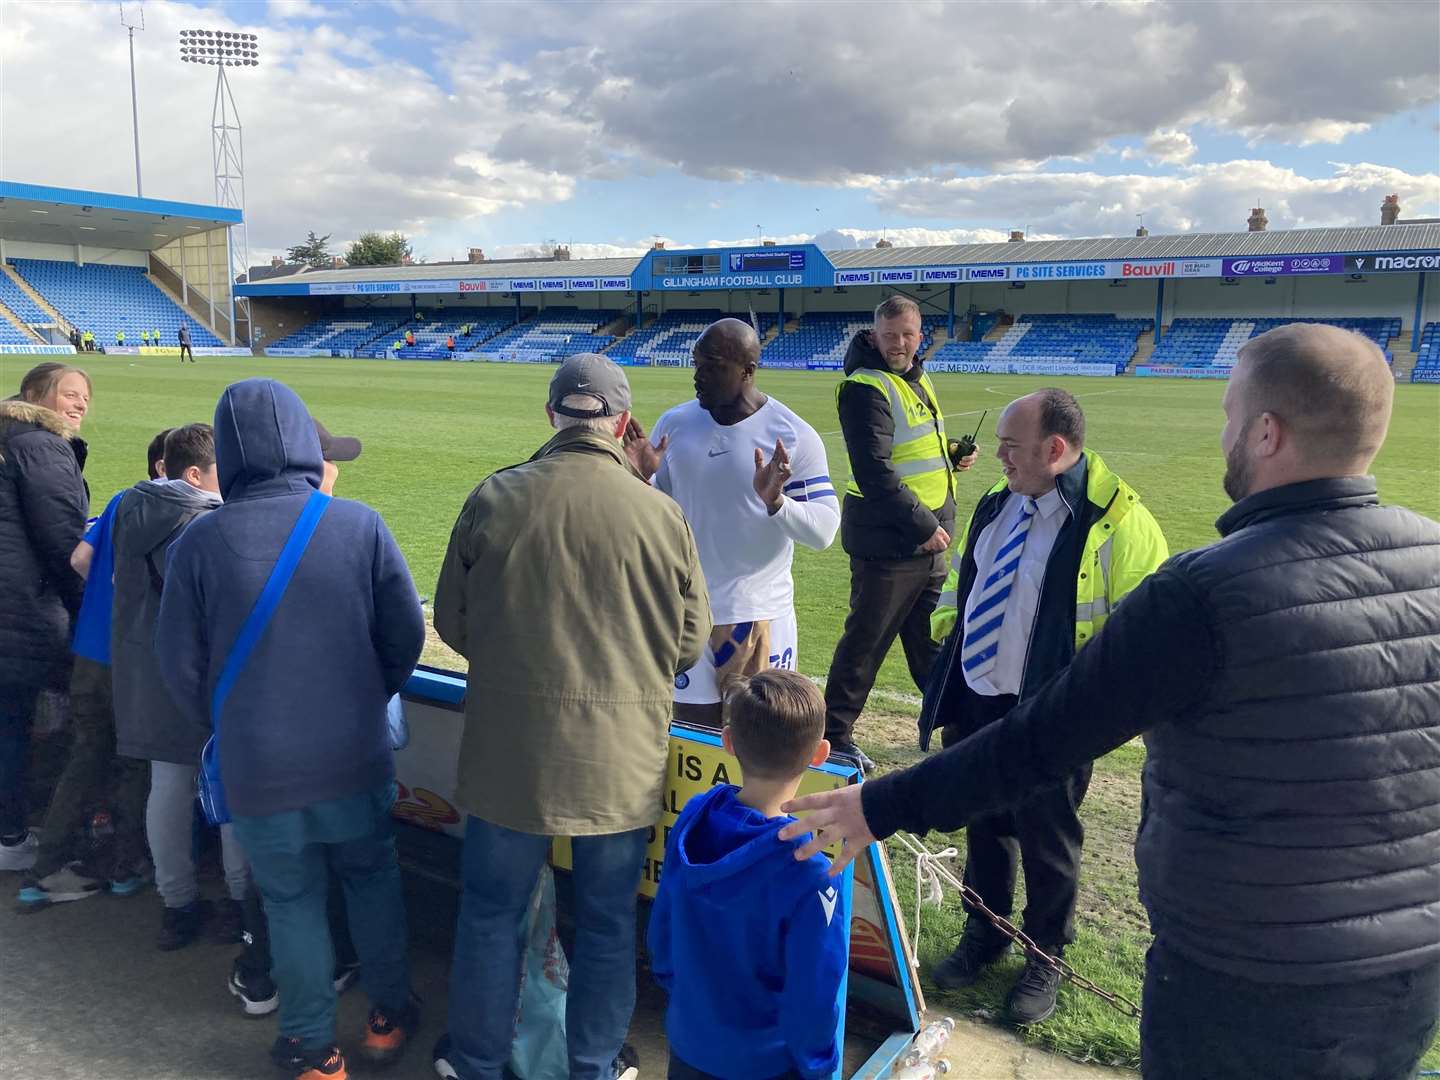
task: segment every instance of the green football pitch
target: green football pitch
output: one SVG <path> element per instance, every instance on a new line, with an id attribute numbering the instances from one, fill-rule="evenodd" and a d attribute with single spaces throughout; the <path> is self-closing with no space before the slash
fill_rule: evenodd
<path id="1" fill-rule="evenodd" d="M 494 469 L 525 459 L 548 437 L 543 407 L 550 366 L 208 358 L 182 368 L 172 359 L 94 356 L 84 358 L 96 390 L 84 432 L 92 450 L 87 468 L 94 508 L 142 475 L 146 443 L 163 427 L 210 419 L 223 386 L 251 374 L 274 377 L 290 384 L 331 431 L 361 437 L 365 453 L 342 471 L 337 492 L 381 510 L 405 552 L 422 596 L 431 594 L 452 523 L 467 493 Z M 1220 487 L 1221 382 L 1097 378 L 1066 381 L 1087 412 L 1088 443 L 1137 489 L 1155 514 L 1175 551 L 1207 543 L 1228 502 Z M 1082 813 L 1087 829 L 1075 942 L 1065 956 L 1077 969 L 1101 985 L 1137 999 L 1149 929 L 1138 900 L 1132 846 L 1139 805 L 1139 777 L 1144 751 L 1137 741 L 1098 761 Z M 1401 385 L 1388 442 L 1376 465 L 1382 499 L 1440 518 L 1440 387 Z M 803 672 L 823 678 L 848 607 L 848 561 L 837 543 L 830 551 L 798 551 L 795 570 Z M 1139 1036 L 1135 1023 L 1089 996 L 1065 986 L 1056 1016 L 1025 1031 L 1024 1038 L 1082 1060 L 1136 1066 Z M 991 410 L 981 430 L 982 464 L 957 480 L 962 514 L 998 478 L 993 435 L 996 411 L 1013 398 L 1054 380 L 1018 377 L 940 375 L 935 381 L 953 433 L 973 430 L 983 410 Z M 897 647 L 887 662 L 860 731 L 860 742 L 885 768 L 917 760 L 913 722 L 916 700 Z M 833 404 L 837 373 L 761 372 L 759 386 L 805 416 L 825 438 L 832 477 L 839 482 L 849 473 Z M 927 998 L 938 1009 L 995 1017 L 1022 961 L 1012 955 L 971 989 L 943 995 L 925 980 Z M 691 395 L 688 372 L 673 369 L 631 370 L 636 413 L 645 424 Z M 946 953 L 958 937 L 964 917 L 953 902 L 925 913 L 919 951 L 922 973 Z M 914 903 L 913 867 L 892 850 L 895 878 L 908 920 Z M 15 387 L 35 357 L 0 356 L 0 387 Z M 951 844 L 964 854 L 964 832 L 929 837 L 932 850 Z M 1424 1068 L 1440 1069 L 1439 1043 L 1425 1057 Z M 596 521 L 595 529 L 625 530 L 625 520 Z M 1014 911 L 1023 910 L 1023 882 Z M 536 597 L 538 605 L 565 598 Z"/>
<path id="2" fill-rule="evenodd" d="M 91 445 L 87 474 L 97 512 L 113 492 L 141 477 L 149 437 L 164 427 L 211 419 L 217 395 L 228 383 L 253 374 L 274 377 L 292 386 L 330 430 L 361 437 L 365 453 L 344 467 L 336 493 L 366 502 L 381 512 L 402 546 L 421 595 L 431 595 L 451 526 L 467 493 L 493 470 L 523 460 L 548 437 L 543 408 L 551 366 L 310 359 L 206 358 L 183 368 L 168 358 L 82 357 L 94 381 L 94 395 L 83 433 Z M 1191 548 L 1214 538 L 1213 522 L 1228 504 L 1220 486 L 1221 382 L 1124 378 L 1069 379 L 1087 414 L 1088 444 L 1141 493 L 1167 535 L 1172 550 Z M 1399 385 L 1390 438 L 1377 464 L 1382 498 L 1440 518 L 1440 387 Z M 795 565 L 797 611 L 801 628 L 800 668 L 823 677 L 848 607 L 848 562 L 837 540 L 828 551 L 798 550 Z M 958 501 L 963 514 L 998 477 L 993 435 L 998 410 L 1015 397 L 1046 384 L 1042 378 L 940 375 L 935 379 L 951 433 L 973 430 L 983 410 L 991 410 L 980 433 L 983 458 L 972 472 L 958 477 Z M 831 474 L 839 484 L 849 472 L 834 406 L 837 373 L 761 371 L 759 385 L 805 417 L 824 436 Z M 667 408 L 692 396 L 687 370 L 631 369 L 635 413 L 647 425 Z M 880 675 L 881 701 L 893 693 L 914 694 L 897 647 Z M 0 356 L 0 387 L 14 387 L 36 357 Z M 625 530 L 625 521 L 596 521 L 595 529 Z"/>

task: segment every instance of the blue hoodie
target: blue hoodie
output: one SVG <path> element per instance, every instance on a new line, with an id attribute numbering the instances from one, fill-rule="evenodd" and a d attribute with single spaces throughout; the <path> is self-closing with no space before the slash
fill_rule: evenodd
<path id="1" fill-rule="evenodd" d="M 670 995 L 665 1028 L 674 1053 L 688 1065 L 724 1080 L 758 1080 L 794 1072 L 809 1080 L 835 1075 L 842 1051 L 836 1040 L 848 961 L 850 913 L 848 893 L 840 880 L 828 877 L 829 861 L 823 854 L 799 864 L 793 852 L 806 838 L 782 843 L 776 833 L 793 818 L 769 818 L 737 801 L 738 788 L 724 784 L 695 796 L 686 804 L 668 840 L 661 882 L 649 922 L 648 943 L 653 977 Z"/>
<path id="2" fill-rule="evenodd" d="M 403 556 L 378 513 L 361 503 L 334 498 L 323 515 L 286 591 L 226 701 L 219 742 L 221 774 L 232 813 L 249 817 L 270 815 L 379 788 L 394 777 L 386 725 L 386 702 L 408 679 L 424 643 L 424 625 L 419 600 Z M 162 677 L 181 711 L 196 724 L 210 728 L 209 706 L 215 682 L 242 625 L 259 596 L 306 501 L 322 480 L 322 455 L 313 423 L 299 396 L 278 381 L 253 378 L 232 385 L 222 393 L 214 417 L 218 474 L 224 505 L 193 522 L 170 548 L 156 634 Z"/>

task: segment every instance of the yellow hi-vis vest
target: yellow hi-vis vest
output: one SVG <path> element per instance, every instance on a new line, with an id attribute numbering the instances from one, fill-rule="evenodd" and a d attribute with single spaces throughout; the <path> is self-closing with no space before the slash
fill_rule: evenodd
<path id="1" fill-rule="evenodd" d="M 845 381 L 872 386 L 886 397 L 894 425 L 891 463 L 903 483 L 926 508 L 934 510 L 941 508 L 952 491 L 952 480 L 947 457 L 947 443 L 937 395 L 928 375 L 922 371 L 918 382 L 925 396 L 923 400 L 911 383 L 891 372 L 862 367 L 850 374 Z M 847 495 L 864 497 L 852 475 L 846 487 Z M 837 404 L 840 389 L 845 385 L 843 381 L 837 389 Z"/>

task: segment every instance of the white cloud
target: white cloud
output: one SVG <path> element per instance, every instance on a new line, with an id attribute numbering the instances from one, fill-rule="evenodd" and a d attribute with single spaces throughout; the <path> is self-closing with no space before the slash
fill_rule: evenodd
<path id="1" fill-rule="evenodd" d="M 136 35 L 142 161 L 146 195 L 212 203 L 210 126 L 215 70 L 182 65 L 173 51 L 179 28 L 196 25 L 263 33 L 260 68 L 234 70 L 231 81 L 245 133 L 247 201 L 252 261 L 262 262 L 312 229 L 346 239 L 368 229 L 405 230 L 421 249 L 435 232 L 457 232 L 489 214 L 568 199 L 575 193 L 576 173 L 495 156 L 509 117 L 504 97 L 496 87 L 475 86 L 463 96 L 447 93 L 430 74 L 391 54 L 373 29 L 334 24 L 257 26 L 232 22 L 207 9 L 176 3 L 150 7 L 145 32 Z M 4 79 L 0 102 L 0 175 L 17 180 L 96 190 L 133 191 L 128 51 L 107 4 L 5 2 L 0 58 Z"/>
<path id="2" fill-rule="evenodd" d="M 1170 129 L 1154 132 L 1145 139 L 1141 149 L 1127 148 L 1121 152 L 1121 158 L 1127 160 L 1144 157 L 1154 162 L 1164 164 L 1182 164 L 1195 155 L 1197 147 L 1192 138 L 1186 132 Z"/>
<path id="3" fill-rule="evenodd" d="M 1196 138 L 1211 130 L 1272 142 L 1336 141 L 1440 97 L 1440 6 L 1381 0 L 1304 6 L 1237 2 L 1078 4 L 1065 0 L 1017 5 L 889 5 L 879 34 L 874 6 L 770 2 L 760 18 L 738 18 L 731 4 L 491 2 L 436 0 L 367 8 L 395 25 L 333 17 L 339 9 L 307 0 L 272 0 L 269 6 L 151 5 L 148 29 L 136 39 L 147 194 L 211 201 L 209 114 L 214 73 L 175 61 L 175 30 L 198 23 L 257 32 L 220 14 L 264 15 L 261 68 L 236 71 L 234 82 L 246 134 L 250 236 L 255 262 L 315 229 L 341 239 L 371 228 L 405 230 L 423 252 L 509 241 L 506 215 L 574 199 L 584 185 L 678 171 L 726 183 L 767 178 L 873 192 L 887 220 L 992 224 L 993 228 L 889 229 L 894 242 L 963 242 L 1030 225 L 1032 233 L 1129 232 L 1141 210 L 1152 228 L 1240 228 L 1252 197 L 1261 196 L 1275 225 L 1374 220 L 1380 195 L 1399 190 L 1410 214 L 1435 205 L 1431 180 L 1369 165 L 1339 165 L 1331 177 L 1308 178 L 1263 161 L 1194 166 Z M 127 50 L 108 3 L 0 0 L 0 174 L 19 180 L 126 192 L 131 177 Z M 1172 175 L 1099 176 L 1087 165 L 1120 140 L 1143 142 L 1128 154 Z M 746 204 L 710 191 L 659 209 L 662 226 L 683 233 L 682 205 L 716 209 Z M 596 200 L 596 252 L 649 248 L 619 238 L 603 193 Z M 875 230 L 835 230 L 837 243 L 874 244 Z"/>
<path id="4" fill-rule="evenodd" d="M 315 20 L 329 18 L 335 11 L 311 0 L 268 0 L 266 8 L 268 22 L 272 23 L 290 20 Z"/>
<path id="5" fill-rule="evenodd" d="M 1265 161 L 1242 160 L 1182 167 L 1177 175 L 1104 175 L 1090 172 L 999 174 L 987 176 L 884 181 L 874 187 L 874 198 L 885 211 L 921 218 L 1026 221 L 1034 231 L 1067 236 L 1126 235 L 1142 212 L 1151 231 L 1240 231 L 1256 197 L 1266 209 L 1272 229 L 1378 223 L 1382 197 L 1396 192 L 1408 216 L 1440 215 L 1440 173 L 1410 174 L 1395 168 L 1365 163 L 1333 163 L 1331 176 L 1312 178 Z"/>

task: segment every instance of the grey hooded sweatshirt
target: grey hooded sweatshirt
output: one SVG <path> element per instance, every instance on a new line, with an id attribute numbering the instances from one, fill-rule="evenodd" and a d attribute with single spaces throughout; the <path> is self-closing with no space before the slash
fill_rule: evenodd
<path id="1" fill-rule="evenodd" d="M 129 491 L 116 509 L 113 526 L 114 562 L 114 592 L 111 633 L 114 704 L 118 752 L 124 756 L 188 765 L 196 765 L 209 730 L 186 718 L 174 704 L 159 674 L 166 659 L 158 654 L 154 640 L 169 547 L 195 518 L 221 505 L 221 497 L 180 480 L 142 481 Z"/>

